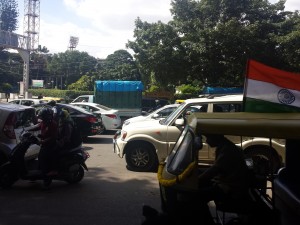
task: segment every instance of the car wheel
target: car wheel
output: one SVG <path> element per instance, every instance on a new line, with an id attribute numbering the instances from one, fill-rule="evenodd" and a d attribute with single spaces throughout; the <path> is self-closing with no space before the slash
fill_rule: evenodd
<path id="1" fill-rule="evenodd" d="M 273 173 L 277 173 L 278 169 L 281 168 L 282 164 L 281 160 L 279 156 L 273 148 L 266 146 L 254 146 L 256 147 L 252 147 L 245 150 L 245 154 L 246 158 L 253 158 L 258 157 L 263 158 L 267 160 L 268 167 L 268 171 Z"/>
<path id="2" fill-rule="evenodd" d="M 126 151 L 126 152 L 125 156 L 127 165 L 127 169 L 138 172 L 156 172 L 157 170 L 158 164 L 158 160 L 155 151 L 155 149 L 149 144 L 141 142 L 137 142 L 130 144 L 130 145 Z"/>

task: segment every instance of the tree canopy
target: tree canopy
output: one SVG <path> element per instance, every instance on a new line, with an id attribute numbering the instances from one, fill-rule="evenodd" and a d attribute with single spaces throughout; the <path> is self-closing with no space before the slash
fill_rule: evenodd
<path id="1" fill-rule="evenodd" d="M 18 28 L 17 25 L 17 18 L 19 14 L 18 11 L 18 5 L 16 1 L 14 0 L 0 0 L 0 30 L 9 31 L 11 32 L 16 30 Z"/>
<path id="2" fill-rule="evenodd" d="M 167 25 L 160 22 L 150 24 L 137 18 L 134 33 L 135 40 L 127 42 L 127 47 L 132 49 L 144 76 L 149 77 L 153 75 L 163 86 L 178 85 L 183 82 L 191 83 L 198 79 L 202 85 L 219 86 L 243 86 L 247 59 L 254 59 L 274 67 L 291 71 L 299 71 L 299 25 L 299 13 L 284 11 L 285 0 L 280 0 L 274 5 L 265 0 L 172 0 L 171 5 L 171 11 L 173 18 Z M 292 49 L 292 45 L 297 48 Z"/>
<path id="3" fill-rule="evenodd" d="M 48 88 L 71 89 L 85 91 L 93 89 L 94 80 L 142 80 L 145 86 L 152 90 L 173 90 L 179 86 L 184 90 L 191 92 L 198 90 L 205 86 L 243 86 L 247 59 L 253 59 L 270 66 L 280 69 L 293 72 L 299 72 L 300 62 L 300 16 L 299 11 L 291 12 L 285 10 L 285 0 L 281 0 L 273 4 L 266 0 L 171 0 L 171 8 L 172 20 L 167 23 L 160 22 L 150 23 L 139 18 L 135 19 L 134 40 L 127 42 L 126 47 L 134 52 L 132 56 L 128 51 L 121 49 L 114 52 L 105 59 L 98 59 L 85 52 L 80 52 L 76 50 L 49 55 L 47 47 L 40 47 L 38 52 L 30 53 L 30 79 L 43 79 Z M 0 82 L 15 85 L 22 80 L 23 72 L 23 61 L 17 54 L 4 51 L 0 51 Z M 16 0 L 0 0 L 1 26 L 3 30 L 12 31 L 16 29 L 17 9 Z"/>

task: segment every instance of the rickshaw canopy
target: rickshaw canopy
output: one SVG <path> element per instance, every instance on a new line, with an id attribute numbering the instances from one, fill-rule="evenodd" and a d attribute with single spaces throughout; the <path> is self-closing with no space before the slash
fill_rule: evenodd
<path id="1" fill-rule="evenodd" d="M 237 113 L 195 113 L 190 117 L 195 117 L 195 118 L 189 118 L 191 122 L 196 118 L 197 122 L 197 128 L 202 134 L 208 133 L 213 134 L 236 135 L 241 136 L 264 137 L 271 138 L 294 139 L 300 139 L 300 113 L 257 113 L 239 112 Z"/>

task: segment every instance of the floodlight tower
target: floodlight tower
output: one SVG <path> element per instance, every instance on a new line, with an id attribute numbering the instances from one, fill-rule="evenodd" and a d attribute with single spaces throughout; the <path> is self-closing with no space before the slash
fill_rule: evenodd
<path id="1" fill-rule="evenodd" d="M 38 0 L 24 0 L 24 12 L 23 31 L 24 35 L 28 37 L 28 43 L 27 47 L 30 52 L 38 49 L 39 41 L 40 18 L 40 1 Z"/>
<path id="2" fill-rule="evenodd" d="M 72 51 L 75 49 L 76 49 L 77 46 L 79 41 L 79 37 L 70 36 L 69 44 L 68 48 L 71 52 Z"/>

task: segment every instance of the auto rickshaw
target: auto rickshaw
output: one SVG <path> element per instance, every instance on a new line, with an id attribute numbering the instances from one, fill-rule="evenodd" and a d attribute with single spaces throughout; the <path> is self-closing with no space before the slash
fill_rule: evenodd
<path id="1" fill-rule="evenodd" d="M 188 118 L 188 122 L 179 125 L 184 127 L 180 136 L 172 151 L 165 161 L 160 164 L 158 171 L 158 178 L 160 189 L 162 207 L 162 211 L 165 212 L 167 207 L 181 200 L 178 196 L 187 194 L 193 200 L 193 193 L 197 193 L 197 172 L 201 166 L 198 162 L 197 151 L 195 148 L 195 140 L 198 132 L 202 133 L 257 137 L 266 137 L 270 139 L 275 138 L 285 139 L 286 153 L 284 166 L 275 173 L 265 170 L 261 174 L 261 168 L 258 168 L 260 162 L 269 163 L 264 158 L 246 159 L 244 160 L 250 160 L 247 164 L 255 171 L 260 171 L 260 174 L 255 174 L 259 178 L 251 193 L 256 193 L 253 208 L 257 208 L 262 209 L 259 216 L 256 216 L 256 222 L 249 220 L 241 220 L 235 224 L 257 225 L 258 224 L 283 225 L 296 225 L 300 224 L 300 182 L 299 178 L 300 166 L 300 113 L 250 113 L 243 112 L 239 113 L 195 113 Z M 224 216 L 226 212 L 226 207 L 220 209 L 224 212 L 222 220 L 217 212 L 216 217 L 217 223 L 226 224 L 226 219 Z M 188 208 L 188 201 L 182 203 L 182 209 Z M 196 217 L 201 224 L 201 217 Z M 235 213 L 233 209 L 228 211 Z M 218 204 L 216 208 L 218 211 Z"/>

